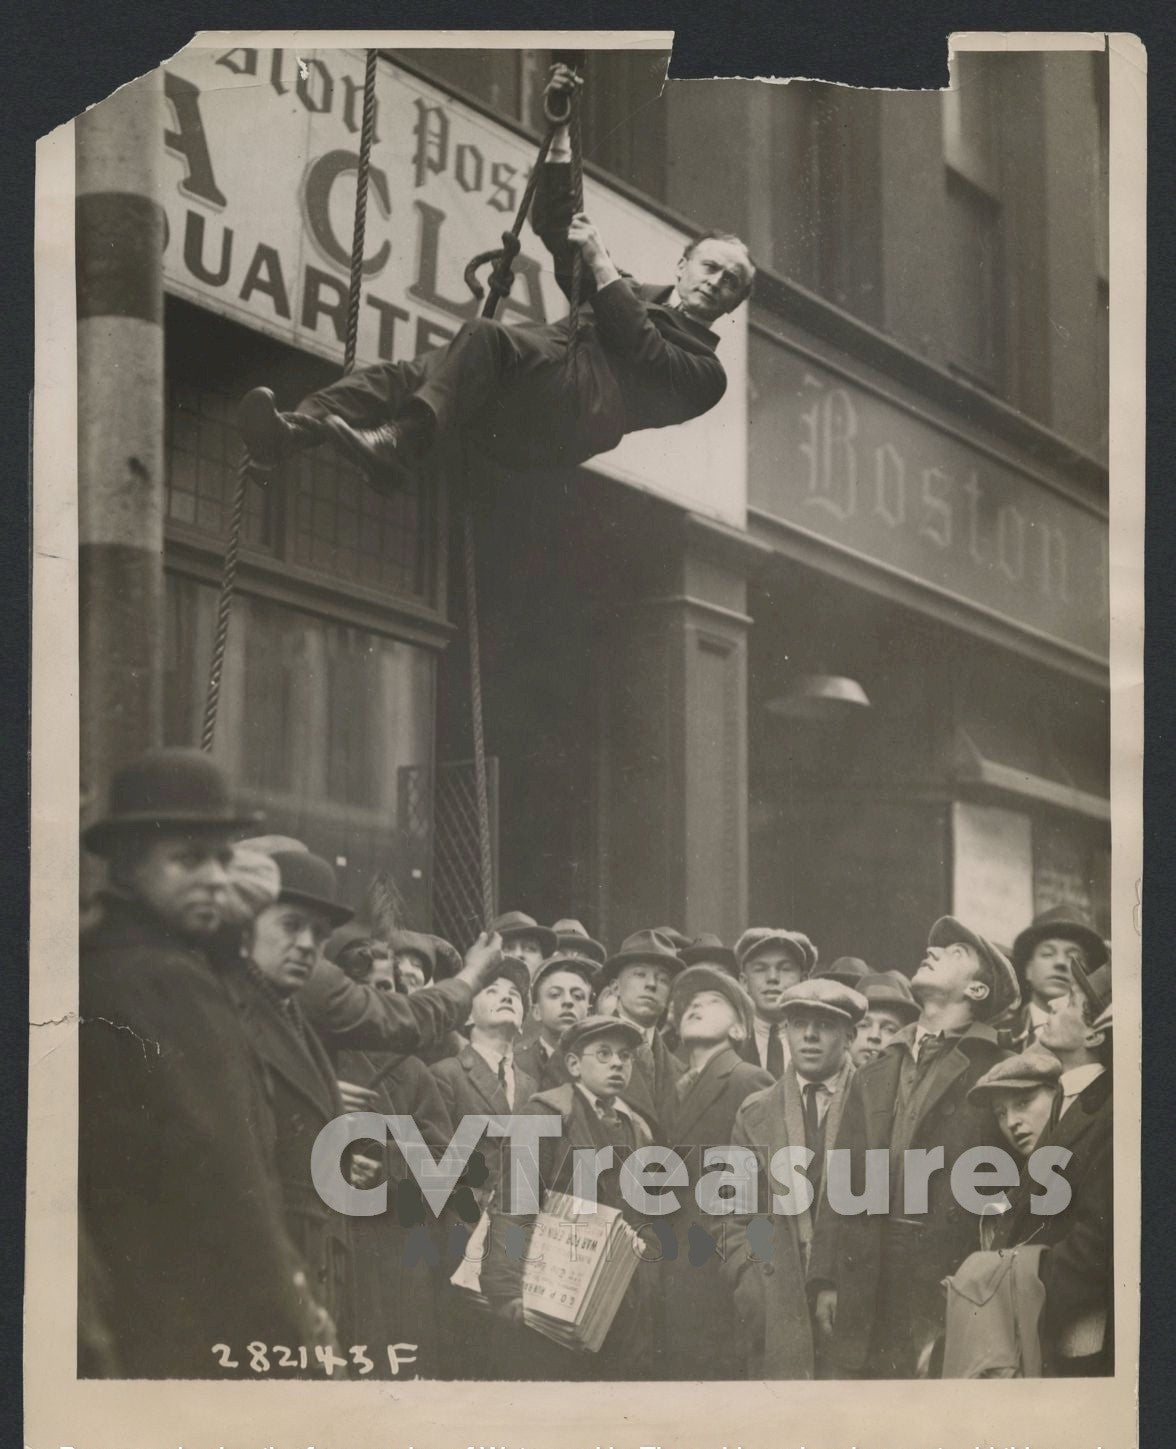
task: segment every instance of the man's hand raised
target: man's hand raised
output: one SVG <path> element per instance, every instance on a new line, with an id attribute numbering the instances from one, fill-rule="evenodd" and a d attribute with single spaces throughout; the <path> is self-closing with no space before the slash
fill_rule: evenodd
<path id="1" fill-rule="evenodd" d="M 467 951 L 464 966 L 455 979 L 463 981 L 475 995 L 494 979 L 494 973 L 502 961 L 502 938 L 498 932 L 487 933 L 483 931 Z"/>
<path id="2" fill-rule="evenodd" d="M 567 235 L 569 243 L 580 248 L 585 266 L 589 268 L 598 288 L 602 288 L 619 277 L 619 273 L 612 261 L 597 228 L 584 213 L 576 213 L 569 225 Z"/>

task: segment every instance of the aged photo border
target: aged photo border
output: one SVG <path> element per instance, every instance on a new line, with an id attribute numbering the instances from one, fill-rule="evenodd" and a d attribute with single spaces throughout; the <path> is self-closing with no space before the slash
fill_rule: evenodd
<path id="1" fill-rule="evenodd" d="M 1014 1443 L 1064 1449 L 1134 1443 L 1139 1211 L 1137 1162 L 1139 985 L 1138 884 L 1142 871 L 1142 481 L 1144 279 L 1142 174 L 1145 83 L 1143 57 L 1131 37 L 1112 35 L 1111 120 L 1112 314 L 1111 463 L 1113 922 L 1120 1004 L 1116 1203 L 1121 1371 L 1113 1381 L 1055 1384 L 870 1384 L 850 1396 L 841 1384 L 744 1384 L 737 1416 L 710 1385 L 676 1385 L 613 1396 L 604 1416 L 598 1389 L 483 1383 L 460 1400 L 447 1384 L 78 1384 L 72 1370 L 74 1180 L 70 1148 L 76 1135 L 76 1020 L 78 734 L 76 716 L 77 592 L 75 475 L 68 444 L 77 423 L 72 280 L 72 133 L 68 125 L 44 140 L 38 153 L 37 354 L 33 590 L 35 637 L 33 680 L 32 848 L 30 1021 L 38 1023 L 30 1048 L 27 1443 L 41 1444 L 336 1444 L 348 1448 L 400 1442 L 438 1449 L 469 1445 L 723 1444 L 832 1446 L 871 1443 L 863 1427 L 884 1422 L 894 1444 L 923 1442 L 903 1435 L 942 1429 L 928 1444 Z M 955 36 L 957 48 L 1040 48 L 1040 36 Z M 344 32 L 337 43 L 372 44 L 363 33 Z M 328 36 L 299 32 L 301 44 L 330 44 Z M 379 32 L 380 45 L 404 43 L 393 33 Z M 486 38 L 471 32 L 462 42 L 484 46 Z"/>

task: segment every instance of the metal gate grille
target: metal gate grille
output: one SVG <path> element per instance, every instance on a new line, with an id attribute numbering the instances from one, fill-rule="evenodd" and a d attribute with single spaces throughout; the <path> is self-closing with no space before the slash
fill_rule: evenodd
<path id="1" fill-rule="evenodd" d="M 405 767 L 401 773 L 401 821 L 423 821 L 432 815 L 432 843 L 429 874 L 432 930 L 464 951 L 482 928 L 482 891 L 476 782 L 472 760 L 439 764 L 435 774 L 422 767 Z M 493 868 L 496 885 L 498 873 L 498 759 L 487 757 L 487 771 Z"/>

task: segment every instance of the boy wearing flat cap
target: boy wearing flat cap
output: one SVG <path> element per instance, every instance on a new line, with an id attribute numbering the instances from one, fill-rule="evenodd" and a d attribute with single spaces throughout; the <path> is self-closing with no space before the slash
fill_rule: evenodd
<path id="1" fill-rule="evenodd" d="M 1005 1147 L 988 1108 L 968 1101 L 969 1090 L 1005 1054 L 992 1024 L 1019 1003 L 1019 987 L 1011 964 L 995 946 L 951 916 L 932 925 L 925 954 L 910 983 L 921 1011 L 917 1021 L 900 1031 L 878 1058 L 860 1068 L 852 1081 L 835 1146 L 848 1149 L 856 1181 L 870 1149 L 890 1152 L 889 1215 L 822 1213 L 816 1227 L 809 1277 L 817 1321 L 837 1377 L 914 1378 L 942 1331 L 944 1307 L 941 1280 L 953 1273 L 976 1244 L 977 1221 L 954 1202 L 949 1177 L 957 1157 L 973 1147 Z M 908 1152 L 941 1153 L 943 1165 L 912 1179 L 917 1204 L 919 1183 L 926 1174 L 926 1212 L 906 1209 L 906 1168 L 923 1159 L 908 1159 Z"/>
<path id="2" fill-rule="evenodd" d="M 677 1021 L 688 1067 L 675 1087 L 676 1100 L 667 1123 L 669 1142 L 690 1169 L 690 1185 L 679 1192 L 682 1208 L 667 1221 L 675 1236 L 677 1255 L 664 1264 L 663 1377 L 682 1380 L 725 1380 L 744 1376 L 744 1365 L 739 1358 L 729 1295 L 720 1277 L 720 1257 L 716 1254 L 699 1263 L 699 1254 L 710 1251 L 706 1239 L 723 1246 L 730 1219 L 706 1210 L 694 1197 L 695 1183 L 715 1167 L 702 1165 L 702 1148 L 730 1144 L 737 1111 L 749 1095 L 772 1085 L 769 1074 L 739 1057 L 738 1048 L 752 1031 L 753 1007 L 750 998 L 729 971 L 717 966 L 703 964 L 690 966 L 673 981 L 670 1011 Z"/>
<path id="3" fill-rule="evenodd" d="M 734 947 L 739 969 L 739 980 L 752 998 L 755 1010 L 754 1029 L 742 1052 L 746 1060 L 765 1068 L 777 1081 L 782 1075 L 789 1059 L 783 1032 L 783 993 L 813 972 L 817 962 L 817 950 L 805 934 L 784 928 L 755 927 L 746 929 Z"/>
<path id="4" fill-rule="evenodd" d="M 1028 1184 L 1010 1194 L 1012 1210 L 997 1222 L 997 1246 L 1013 1246 L 1029 1240 L 1047 1247 L 1038 1269 L 1047 1294 L 1040 1327 L 1045 1376 L 1103 1376 L 1114 1372 L 1113 1179 L 1113 1102 L 1111 1070 L 1100 1061 L 1069 1065 L 1081 1053 L 1097 1053 L 1109 1031 L 1109 1003 L 1096 1015 L 1094 1008 L 1104 999 L 1097 979 L 1092 981 L 1078 968 L 1075 991 L 1083 997 L 1082 1005 L 1073 1000 L 1074 992 L 1051 1002 L 1051 1015 L 1034 1048 L 999 1065 L 977 1084 L 975 1092 L 998 1102 L 1009 1098 L 1008 1079 L 997 1074 L 1049 1054 L 1056 1064 L 1053 1110 L 1034 1147 L 1064 1149 L 1072 1155 L 1061 1171 L 1071 1189 L 1071 1202 L 1060 1214 L 1033 1215 Z M 1067 1101 L 1067 1078 L 1075 1090 Z M 1102 983 L 1109 994 L 1109 971 Z"/>
<path id="5" fill-rule="evenodd" d="M 515 1052 L 515 1062 L 545 1090 L 570 1080 L 564 1059 L 558 1048 L 560 1039 L 566 1030 L 589 1015 L 598 968 L 587 958 L 557 950 L 555 955 L 541 967 L 532 984 L 533 1001 L 531 1019 L 537 1029 L 537 1034 L 520 1045 Z"/>
<path id="6" fill-rule="evenodd" d="M 825 1153 L 838 1134 L 854 1066 L 848 1050 L 867 1003 L 859 992 L 829 978 L 811 978 L 786 990 L 783 1000 L 783 1022 L 792 1060 L 777 1082 L 747 1098 L 737 1114 L 731 1142 L 755 1150 L 764 1169 L 776 1153 L 791 1147 L 805 1147 L 814 1154 L 805 1174 L 814 1189 L 811 1207 L 798 1216 L 776 1216 L 772 1210 L 773 1185 L 765 1169 L 761 1170 L 757 1213 L 737 1217 L 724 1273 L 734 1297 L 744 1371 L 749 1378 L 788 1379 L 812 1378 L 820 1372 L 819 1344 L 814 1340 L 805 1286 L 814 1228 L 828 1209 L 822 1198 Z M 750 1225 L 755 1218 L 769 1220 L 771 1233 L 766 1255 L 761 1240 L 753 1252 Z"/>
<path id="7" fill-rule="evenodd" d="M 570 1081 L 535 1095 L 523 1110 L 525 1115 L 559 1116 L 562 1134 L 540 1139 L 539 1174 L 544 1192 L 572 1192 L 575 1151 L 612 1149 L 611 1165 L 598 1175 L 597 1202 L 621 1211 L 634 1229 L 643 1222 L 620 1193 L 619 1170 L 631 1152 L 652 1142 L 649 1126 L 623 1099 L 643 1037 L 639 1028 L 615 1018 L 592 1015 L 568 1027 L 559 1043 Z M 651 1281 L 660 1265 L 640 1262 L 598 1354 L 569 1350 L 522 1325 L 522 1285 L 526 1251 L 535 1222 L 532 1215 L 510 1215 L 508 1156 L 503 1152 L 480 1287 L 502 1321 L 496 1329 L 500 1377 L 537 1380 L 631 1379 L 652 1376 L 654 1358 L 654 1307 Z M 521 1244 L 510 1230 L 523 1228 Z"/>

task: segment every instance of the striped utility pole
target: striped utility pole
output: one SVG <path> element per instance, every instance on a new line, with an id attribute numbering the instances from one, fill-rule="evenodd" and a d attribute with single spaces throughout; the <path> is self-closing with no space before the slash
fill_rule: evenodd
<path id="1" fill-rule="evenodd" d="M 162 263 L 164 216 L 159 197 L 159 170 L 164 126 L 162 72 L 157 70 L 94 106 L 75 121 L 79 528 L 81 771 L 83 796 L 102 801 L 112 771 L 162 738 L 164 375 Z"/>

